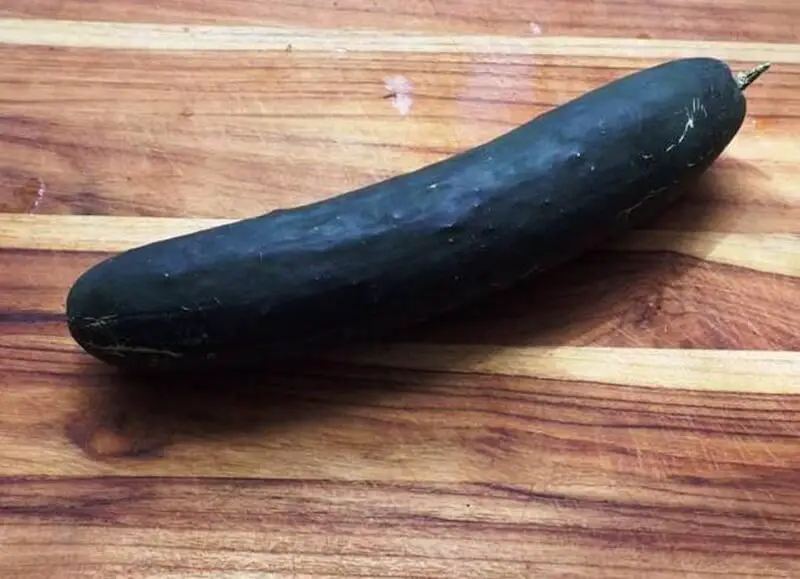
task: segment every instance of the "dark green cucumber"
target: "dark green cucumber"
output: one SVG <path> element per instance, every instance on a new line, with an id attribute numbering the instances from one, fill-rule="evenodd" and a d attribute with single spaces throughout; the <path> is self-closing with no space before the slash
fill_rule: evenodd
<path id="1" fill-rule="evenodd" d="M 747 113 L 743 91 L 767 66 L 737 76 L 717 59 L 693 58 L 673 61 L 621 78 L 553 110 L 489 142 L 436 164 L 310 205 L 275 212 L 148 245 L 116 255 L 85 272 L 71 288 L 65 305 L 72 337 L 90 354 L 111 364 L 132 368 L 196 370 L 215 365 L 244 365 L 314 353 L 319 349 L 373 337 L 435 317 L 574 257 L 598 243 L 654 217 L 679 194 L 682 184 L 709 168 L 736 135 Z"/>

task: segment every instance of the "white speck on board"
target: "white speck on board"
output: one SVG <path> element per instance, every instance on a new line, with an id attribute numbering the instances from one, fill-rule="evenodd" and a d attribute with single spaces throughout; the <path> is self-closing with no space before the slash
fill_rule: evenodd
<path id="1" fill-rule="evenodd" d="M 393 106 L 399 111 L 401 115 L 407 115 L 410 111 L 413 101 L 413 87 L 410 81 L 405 77 L 401 75 L 395 75 L 384 79 L 386 89 L 391 93 L 391 101 Z"/>
<path id="2" fill-rule="evenodd" d="M 531 33 L 535 35 L 541 35 L 543 31 L 539 24 L 535 22 L 531 21 L 529 24 Z"/>
<path id="3" fill-rule="evenodd" d="M 34 199 L 32 205 L 30 209 L 30 213 L 35 213 L 38 211 L 39 207 L 43 200 L 46 192 L 46 186 L 44 182 L 41 178 L 37 179 L 38 184 Z"/>

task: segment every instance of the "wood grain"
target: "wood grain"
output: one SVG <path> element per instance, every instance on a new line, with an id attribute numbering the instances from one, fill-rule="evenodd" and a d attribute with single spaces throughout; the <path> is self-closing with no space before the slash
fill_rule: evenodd
<path id="1" fill-rule="evenodd" d="M 192 0 L 162 0 L 155 4 L 126 0 L 99 3 L 80 0 L 29 0 L 23 3 L 4 0 L 0 4 L 0 16 L 85 21 L 136 22 L 184 24 L 257 24 L 289 27 L 398 29 L 406 31 L 454 34 L 502 34 L 532 36 L 622 37 L 659 38 L 780 42 L 796 42 L 800 36 L 797 25 L 800 9 L 793 0 L 767 0 L 754 9 L 752 4 L 739 0 L 660 0 L 652 2 L 636 2 L 628 0 L 574 0 L 530 3 L 523 0 L 501 0 L 487 4 L 478 0 L 390 0 L 383 2 L 368 0 L 282 0 L 266 3 L 255 0 L 217 0 L 211 3 Z"/>
<path id="2" fill-rule="evenodd" d="M 795 475 L 800 466 L 796 433 L 797 395 L 800 354 L 757 352 L 739 356 L 725 352 L 667 351 L 663 357 L 646 353 L 660 372 L 626 369 L 636 352 L 572 349 L 540 362 L 541 377 L 535 377 L 536 355 L 527 358 L 525 371 L 503 371 L 490 364 L 474 364 L 493 355 L 507 369 L 514 350 L 451 348 L 447 367 L 426 348 L 419 345 L 379 359 L 353 356 L 242 376 L 197 377 L 180 381 L 123 377 L 87 360 L 66 340 L 43 335 L 2 339 L 4 388 L 0 393 L 0 474 L 13 477 L 21 474 L 43 476 L 180 476 L 339 480 L 423 481 L 540 484 L 559 479 L 567 486 L 595 485 L 609 495 L 616 480 L 644 484 L 649 476 L 667 482 L 684 477 L 731 481 Z M 677 388 L 660 388 L 656 376 L 683 378 Z M 750 389 L 741 388 L 743 378 L 753 378 Z M 662 371 L 670 358 L 672 373 Z M 577 364 L 566 364 L 570 352 Z"/>
<path id="3" fill-rule="evenodd" d="M 797 2 L 770 0 L 758 8 L 739 0 L 577 0 L 533 4 L 519 0 L 332 1 L 162 0 L 0 2 L 0 576 L 24 579 L 106 577 L 177 579 L 248 577 L 609 578 L 798 577 L 800 442 L 800 313 L 800 196 L 797 190 L 800 51 Z M 662 218 L 547 275 L 440 319 L 390 336 L 381 344 L 328 352 L 303 364 L 276 366 L 248 375 L 142 378 L 122 375 L 84 355 L 67 333 L 63 310 L 67 289 L 82 271 L 118 250 L 282 207 L 300 205 L 410 170 L 487 140 L 597 85 L 667 58 L 699 54 L 720 56 L 739 69 L 765 59 L 776 64 L 748 93 L 748 121 L 721 160 Z"/>
<path id="4" fill-rule="evenodd" d="M 601 58 L 441 55 L 412 53 L 396 56 L 383 54 L 326 56 L 291 52 L 248 53 L 164 54 L 134 51 L 54 50 L 0 46 L 0 137 L 5 155 L 0 162 L 0 210 L 41 213 L 233 218 L 314 201 L 425 165 L 496 136 L 589 89 L 654 61 Z M 704 216 L 717 222 L 705 229 L 798 233 L 800 203 L 793 179 L 797 146 L 791 135 L 800 113 L 791 96 L 800 85 L 797 65 L 780 65 L 751 90 L 749 122 L 710 177 L 689 196 Z M 405 116 L 393 103 L 386 81 L 397 76 L 413 85 L 412 107 Z M 670 227 L 700 228 L 695 210 L 672 213 Z M 742 219 L 755 210 L 760 219 Z"/>
<path id="5" fill-rule="evenodd" d="M 706 55 L 733 60 L 744 52 L 751 58 L 786 63 L 797 63 L 798 55 L 795 44 L 768 42 L 697 41 L 669 39 L 618 38 L 525 35 L 423 34 L 391 29 L 353 29 L 265 26 L 186 25 L 126 22 L 75 21 L 7 18 L 0 20 L 0 42 L 13 45 L 57 47 L 183 51 L 213 50 L 238 51 L 268 50 L 289 52 L 314 50 L 329 53 L 400 52 L 483 54 L 488 52 L 523 55 L 545 54 L 550 55 L 665 58 L 681 56 Z"/>
<path id="6" fill-rule="evenodd" d="M 607 384 L 444 372 L 390 371 L 354 366 L 314 367 L 304 371 L 225 383 L 123 383 L 70 348 L 43 341 L 8 340 L 39 356 L 46 369 L 2 370 L 6 386 L 0 393 L 0 467 L 3 473 L 0 512 L 3 518 L 4 568 L 29 577 L 45 577 L 53 569 L 78 576 L 88 568 L 135 577 L 221 575 L 226 572 L 321 576 L 436 576 L 446 568 L 461 576 L 523 577 L 533 569 L 545 576 L 634 577 L 644 572 L 677 579 L 689 572 L 710 577 L 724 568 L 748 577 L 776 577 L 796 566 L 797 398 L 768 394 L 642 389 Z M 624 562 L 602 556 L 610 547 Z"/>
<path id="7" fill-rule="evenodd" d="M 619 481 L 620 498 L 610 498 L 597 486 L 564 490 L 556 473 L 552 483 L 533 486 L 423 483 L 403 484 L 272 480 L 260 483 L 244 480 L 129 478 L 6 481 L 2 504 L 8 513 L 7 535 L 20 559 L 31 561 L 22 577 L 42 577 L 55 567 L 68 578 L 100 570 L 130 577 L 226 577 L 226 561 L 240 569 L 236 577 L 446 577 L 485 578 L 571 577 L 676 579 L 690 576 L 748 578 L 785 577 L 797 574 L 797 491 L 784 480 L 769 483 L 770 499 L 758 494 L 749 501 L 740 501 L 740 491 L 725 482 L 697 480 L 671 484 L 654 480 L 643 504 L 639 485 Z M 31 543 L 27 538 L 46 520 L 49 543 Z M 741 482 L 745 490 L 765 483 Z M 768 556 L 770 568 L 761 564 Z M 112 562 L 103 568 L 98 561 Z"/>

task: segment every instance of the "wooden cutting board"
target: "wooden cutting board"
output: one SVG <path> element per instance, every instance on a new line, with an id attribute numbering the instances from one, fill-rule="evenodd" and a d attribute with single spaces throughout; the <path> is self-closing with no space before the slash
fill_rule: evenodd
<path id="1" fill-rule="evenodd" d="M 0 1 L 0 513 L 0 577 L 269 578 L 285 577 L 622 578 L 800 577 L 800 278 L 800 192 L 795 182 L 800 164 L 800 3 L 770 0 L 761 8 L 738 0 L 577 0 L 554 2 L 451 0 L 297 0 L 27 1 Z M 382 348 L 246 379 L 133 383 L 82 353 L 64 330 L 63 309 L 67 288 L 82 271 L 112 253 L 141 243 L 282 207 L 300 205 L 421 166 L 482 142 L 613 78 L 676 56 L 721 56 L 737 69 L 772 60 L 774 69 L 748 90 L 749 114 L 741 133 L 706 178 L 658 223 L 503 295 L 401 335 Z"/>

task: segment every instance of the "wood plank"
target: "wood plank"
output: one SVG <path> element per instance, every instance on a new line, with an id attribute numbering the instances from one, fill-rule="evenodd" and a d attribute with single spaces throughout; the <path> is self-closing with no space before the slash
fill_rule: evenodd
<path id="1" fill-rule="evenodd" d="M 231 223 L 230 219 L 150 218 L 142 217 L 0 214 L 0 248 L 7 249 L 71 251 L 108 253 L 124 251 L 134 247 Z M 786 234 L 695 232 L 639 229 L 603 246 L 609 250 L 647 252 L 671 252 L 712 262 L 732 265 L 764 272 L 799 277 L 800 273 L 800 235 Z"/>
<path id="2" fill-rule="evenodd" d="M 784 305 L 800 301 L 800 278 L 738 267 L 675 254 L 620 250 L 612 252 L 594 252 L 549 273 L 526 281 L 501 295 L 492 295 L 470 307 L 394 335 L 395 339 L 441 343 L 491 344 L 509 346 L 587 346 L 793 350 L 800 349 L 796 328 L 800 326 L 800 313 Z M 0 250 L 0 272 L 7 272 L 0 284 L 0 312 L 7 322 L 6 333 L 17 323 L 24 334 L 26 324 L 62 315 L 69 286 L 82 272 L 109 254 L 95 253 L 17 250 Z"/>
<path id="3" fill-rule="evenodd" d="M 461 355 L 449 368 L 431 366 L 430 349 L 419 345 L 405 350 L 421 369 L 398 369 L 398 357 L 385 356 L 384 368 L 355 359 L 308 363 L 302 368 L 276 368 L 247 376 L 197 377 L 185 380 L 124 377 L 80 355 L 67 339 L 48 336 L 3 336 L 0 372 L 5 387 L 0 391 L 0 470 L 1 475 L 92 476 L 184 476 L 300 479 L 465 482 L 540 485 L 557 479 L 570 485 L 614 487 L 621 478 L 633 485 L 688 476 L 717 481 L 760 480 L 766 475 L 789 484 L 800 466 L 797 423 L 800 353 L 667 351 L 642 353 L 639 361 L 672 360 L 671 367 L 689 388 L 662 388 L 625 369 L 638 354 L 624 350 L 570 351 L 581 362 L 536 379 L 521 371 L 512 376 L 495 367 L 471 365 L 469 361 L 498 354 L 497 348 L 457 348 L 439 359 L 442 365 Z M 752 376 L 752 383 L 744 388 L 741 379 L 728 383 L 734 376 Z M 514 356 L 514 349 L 500 352 L 500 358 Z M 602 362 L 604 383 L 596 381 Z M 550 355 L 550 368 L 559 366 Z"/>
<path id="4" fill-rule="evenodd" d="M 573 0 L 532 4 L 523 0 L 500 0 L 489 4 L 475 0 L 390 0 L 378 3 L 371 0 L 343 0 L 320 2 L 312 0 L 280 0 L 267 4 L 253 0 L 219 0 L 212 2 L 177 0 L 162 0 L 156 5 L 129 0 L 89 3 L 79 0 L 29 0 L 23 3 L 5 0 L 0 3 L 0 16 L 88 21 L 151 22 L 181 24 L 256 24 L 289 27 L 398 29 L 439 34 L 444 30 L 451 34 L 502 34 L 536 36 L 627 37 L 748 41 L 797 42 L 798 32 L 795 23 L 800 15 L 800 8 L 791 0 L 767 0 L 757 7 L 741 0 L 658 0 L 651 2 L 633 2 L 629 0 Z"/>
<path id="5" fill-rule="evenodd" d="M 791 394 L 800 394 L 800 352 L 777 352 L 771 355 L 761 351 L 747 351 L 647 348 L 571 347 L 557 348 L 513 348 L 482 344 L 467 346 L 460 344 L 421 345 L 416 343 L 396 343 L 372 348 L 366 351 L 332 358 L 382 367 L 432 371 L 489 374 L 561 380 L 578 379 L 589 382 L 609 383 L 632 386 L 749 392 L 775 392 Z"/>
<path id="6" fill-rule="evenodd" d="M 494 54 L 524 56 L 540 55 L 551 56 L 664 59 L 685 56 L 711 56 L 731 60 L 765 61 L 783 64 L 797 64 L 800 57 L 800 46 L 795 42 L 756 42 L 634 38 L 524 35 L 426 34 L 403 30 L 391 30 L 256 26 L 207 26 L 126 22 L 114 22 L 0 18 L 0 44 L 34 47 L 153 51 L 266 51 L 342 53 L 362 53 L 479 54 Z"/>
<path id="7" fill-rule="evenodd" d="M 110 576 L 176 578 L 181 577 L 433 577 L 496 578 L 564 577 L 684 579 L 688 576 L 747 578 L 786 577 L 798 574 L 798 491 L 788 482 L 662 480 L 653 475 L 645 497 L 641 489 L 619 480 L 619 496 L 608 497 L 601 487 L 572 485 L 561 479 L 535 486 L 367 482 L 203 480 L 185 479 L 14 479 L 3 481 L 0 502 L 1 545 L 5 547 L 0 569 L 5 577 L 48 578 L 56 568 L 60 577 Z M 769 487 L 769 496 L 754 491 Z"/>
<path id="8" fill-rule="evenodd" d="M 258 26 L 208 26 L 127 22 L 78 21 L 0 18 L 0 42 L 7 44 L 57 47 L 183 51 L 210 50 L 246 50 L 352 52 L 480 53 L 531 55 L 536 54 L 644 58 L 666 58 L 684 56 L 711 55 L 728 59 L 745 59 L 796 64 L 800 55 L 800 47 L 795 43 L 657 39 L 527 35 L 416 34 L 407 30 L 391 30 Z"/>
<path id="9" fill-rule="evenodd" d="M 517 347 L 486 343 L 480 344 L 407 342 L 389 341 L 380 344 L 324 353 L 313 361 L 387 369 L 466 374 L 484 374 L 552 380 L 593 382 L 638 387 L 712 391 L 800 394 L 800 351 L 728 350 L 721 349 L 588 346 L 551 346 Z M 113 369 L 96 363 L 80 351 L 63 327 L 54 327 L 55 320 L 47 320 L 49 333 L 26 332 L 19 324 L 11 327 L 6 339 L 0 339 L 0 348 L 7 350 L 8 358 L 0 367 L 8 371 L 25 371 L 26 361 L 38 366 L 43 353 L 53 353 L 55 363 L 49 371 L 61 375 L 69 375 L 79 370 L 103 376 L 116 373 Z"/>
<path id="10" fill-rule="evenodd" d="M 292 52 L 155 54 L 148 52 L 78 50 L 0 47 L 0 211 L 12 212 L 234 218 L 313 201 L 416 168 L 492 138 L 589 89 L 655 60 L 595 57 L 582 58 L 537 56 L 343 54 L 336 57 Z M 751 115 L 742 131 L 707 179 L 687 193 L 693 207 L 672 213 L 668 226 L 698 230 L 799 233 L 800 197 L 794 184 L 798 146 L 793 136 L 800 109 L 793 96 L 800 85 L 797 65 L 778 66 L 749 91 Z M 397 79 L 407 79 L 413 87 L 411 108 L 405 115 L 386 87 Z"/>

